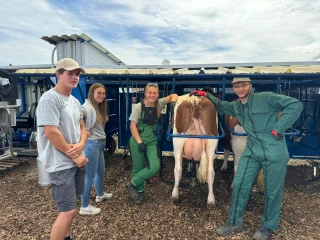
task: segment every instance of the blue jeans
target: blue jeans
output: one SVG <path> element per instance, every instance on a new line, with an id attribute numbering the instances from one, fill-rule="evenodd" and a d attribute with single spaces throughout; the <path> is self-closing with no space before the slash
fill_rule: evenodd
<path id="1" fill-rule="evenodd" d="M 105 163 L 104 154 L 105 140 L 92 140 L 88 139 L 85 146 L 84 151 L 86 156 L 89 162 L 85 165 L 86 169 L 85 182 L 84 191 L 81 197 L 81 206 L 86 208 L 89 204 L 90 200 L 90 193 L 92 189 L 92 184 L 94 181 L 94 186 L 98 196 L 103 196 L 104 192 L 103 186 L 105 170 Z"/>

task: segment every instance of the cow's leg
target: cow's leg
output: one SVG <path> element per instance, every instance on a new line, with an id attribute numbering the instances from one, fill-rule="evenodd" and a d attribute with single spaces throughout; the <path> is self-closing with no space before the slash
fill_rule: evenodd
<path id="1" fill-rule="evenodd" d="M 220 170 L 223 172 L 226 172 L 227 171 L 227 167 L 229 155 L 230 153 L 230 149 L 224 149 L 224 159 L 223 164 Z"/>
<path id="2" fill-rule="evenodd" d="M 179 196 L 179 183 L 181 179 L 182 173 L 182 166 L 183 154 L 183 150 L 184 142 L 187 140 L 183 138 L 174 138 L 173 141 L 174 148 L 175 166 L 174 170 L 175 182 L 172 194 L 172 200 L 174 201 L 178 200 Z"/>
<path id="3" fill-rule="evenodd" d="M 258 187 L 260 192 L 263 193 L 264 191 L 264 177 L 263 170 L 261 169 L 258 174 L 256 179 Z"/>
<path id="4" fill-rule="evenodd" d="M 234 153 L 234 175 L 235 177 L 238 168 L 239 160 L 241 156 L 242 152 L 240 155 L 236 153 Z M 233 181 L 230 187 L 232 190 L 233 188 Z"/>
<path id="5" fill-rule="evenodd" d="M 206 147 L 206 151 L 208 162 L 208 175 L 207 179 L 208 189 L 208 193 L 207 206 L 209 207 L 215 204 L 215 199 L 213 191 L 214 175 L 215 177 L 214 166 L 214 160 L 215 150 L 217 146 L 218 142 L 218 140 L 216 139 L 209 139 Z"/>
<path id="6" fill-rule="evenodd" d="M 231 143 L 231 145 L 233 150 L 234 156 L 234 176 L 236 175 L 239 163 L 240 158 L 243 153 L 244 150 L 246 145 L 247 139 L 246 137 L 238 136 L 232 136 Z M 233 182 L 230 188 L 233 189 Z"/>
<path id="7" fill-rule="evenodd" d="M 207 204 L 208 206 L 213 205 L 215 204 L 215 200 L 213 192 L 213 185 L 215 173 L 213 167 L 213 157 L 211 160 L 209 157 L 208 174 L 208 182 L 207 180 L 208 188 L 208 195 Z"/>
<path id="8" fill-rule="evenodd" d="M 245 148 L 247 140 L 247 138 L 239 136 L 233 136 L 231 142 L 232 147 L 234 154 L 234 174 L 236 174 L 238 168 L 239 160 Z"/>

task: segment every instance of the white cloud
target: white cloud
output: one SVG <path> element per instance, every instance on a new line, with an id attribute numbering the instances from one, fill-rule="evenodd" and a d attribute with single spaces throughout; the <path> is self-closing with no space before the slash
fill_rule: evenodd
<path id="1" fill-rule="evenodd" d="M 42 0 L 32 1 L 13 0 L 3 2 L 0 11 L 0 35 L 1 39 L 0 52 L 0 66 L 5 66 L 11 63 L 15 65 L 38 64 L 48 64 L 51 60 L 51 52 L 54 46 L 42 40 L 42 36 L 81 34 L 85 33 L 107 49 L 127 64 L 161 64 L 162 59 L 166 58 L 170 60 L 172 64 L 199 63 L 252 62 L 309 61 L 319 59 L 320 53 L 320 1 L 277 0 L 215 1 L 200 0 L 174 1 L 165 0 L 161 1 L 124 0 L 104 1 L 100 0 L 80 1 L 46 1 Z"/>

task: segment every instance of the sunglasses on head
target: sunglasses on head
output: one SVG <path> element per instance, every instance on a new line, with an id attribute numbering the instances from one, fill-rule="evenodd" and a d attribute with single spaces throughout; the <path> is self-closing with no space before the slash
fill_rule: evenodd
<path id="1" fill-rule="evenodd" d="M 148 83 L 147 86 L 151 86 L 158 87 L 158 84 L 156 83 Z"/>

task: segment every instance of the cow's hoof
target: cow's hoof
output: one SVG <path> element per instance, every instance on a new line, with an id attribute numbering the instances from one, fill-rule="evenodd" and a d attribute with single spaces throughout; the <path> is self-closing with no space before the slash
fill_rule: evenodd
<path id="1" fill-rule="evenodd" d="M 175 204 L 178 204 L 179 202 L 179 198 L 172 198 L 172 202 Z"/>
<path id="2" fill-rule="evenodd" d="M 213 209 L 215 207 L 215 203 L 214 202 L 212 203 L 207 203 L 206 207 L 208 207 L 206 208 L 210 210 Z"/>

